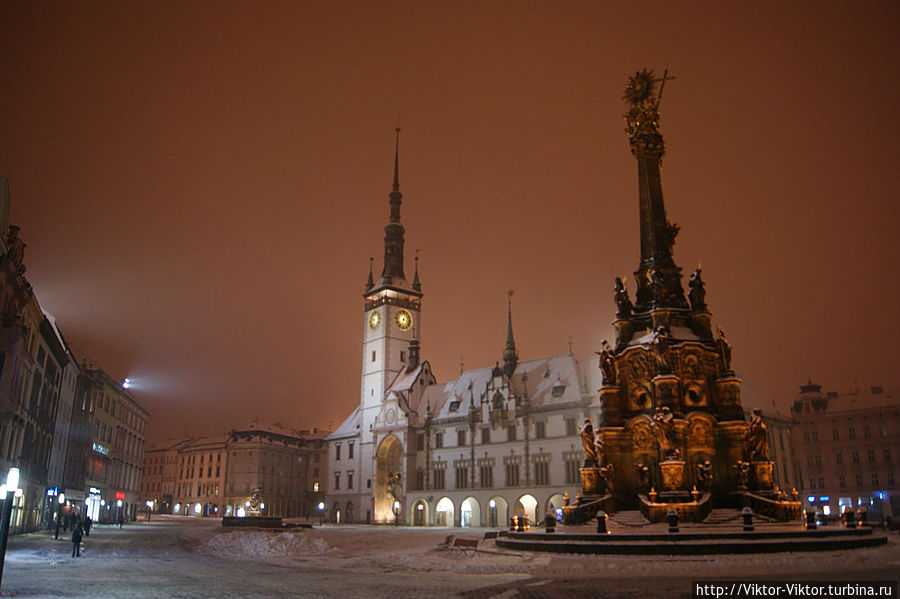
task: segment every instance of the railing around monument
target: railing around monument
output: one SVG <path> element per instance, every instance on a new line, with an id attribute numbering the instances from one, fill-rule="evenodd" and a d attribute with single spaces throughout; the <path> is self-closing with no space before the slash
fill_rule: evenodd
<path id="1" fill-rule="evenodd" d="M 749 506 L 756 513 L 781 521 L 785 521 L 800 520 L 802 516 L 802 504 L 798 501 L 777 500 L 764 497 L 745 491 L 740 492 L 742 506 Z"/>
<path id="2" fill-rule="evenodd" d="M 703 493 L 696 501 L 679 503 L 660 503 L 652 502 L 645 494 L 639 494 L 639 509 L 644 517 L 651 522 L 664 522 L 669 510 L 674 509 L 678 514 L 680 521 L 686 521 L 701 522 L 708 516 L 712 509 L 711 493 Z"/>

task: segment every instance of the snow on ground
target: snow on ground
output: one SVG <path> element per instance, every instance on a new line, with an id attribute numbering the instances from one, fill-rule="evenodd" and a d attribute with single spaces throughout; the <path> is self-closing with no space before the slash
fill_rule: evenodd
<path id="1" fill-rule="evenodd" d="M 150 599 L 177 597 L 185 599 L 301 596 L 355 598 L 411 596 L 416 597 L 556 597 L 599 596 L 624 597 L 689 597 L 691 580 L 727 579 L 837 579 L 896 580 L 900 567 L 900 536 L 892 534 L 886 547 L 828 552 L 712 556 L 653 557 L 550 554 L 503 550 L 490 541 L 480 540 L 478 553 L 469 556 L 439 548 L 448 534 L 481 540 L 484 529 L 402 528 L 348 525 L 272 531 L 222 528 L 218 520 L 164 517 L 124 527 L 97 526 L 85 540 L 84 558 L 70 558 L 71 543 L 43 532 L 11 537 L 0 593 L 3 597 L 72 597 Z"/>

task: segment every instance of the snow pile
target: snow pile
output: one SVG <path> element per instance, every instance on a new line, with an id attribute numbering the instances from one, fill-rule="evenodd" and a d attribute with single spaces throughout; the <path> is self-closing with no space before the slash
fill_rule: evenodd
<path id="1" fill-rule="evenodd" d="M 244 531 L 235 531 L 217 534 L 207 542 L 207 547 L 214 553 L 222 557 L 238 559 L 286 556 L 301 556 L 322 555 L 331 549 L 321 537 L 308 537 L 302 533 L 292 532 Z"/>

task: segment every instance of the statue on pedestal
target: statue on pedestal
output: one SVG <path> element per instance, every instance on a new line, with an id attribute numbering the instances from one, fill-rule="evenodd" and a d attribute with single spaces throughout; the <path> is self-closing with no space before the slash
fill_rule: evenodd
<path id="1" fill-rule="evenodd" d="M 596 434 L 594 445 L 595 453 L 595 458 L 598 466 L 603 466 L 606 460 L 605 456 L 606 456 L 605 446 L 602 435 L 599 431 Z"/>
<path id="2" fill-rule="evenodd" d="M 725 333 L 721 326 L 717 326 L 717 338 L 715 342 L 720 355 L 722 369 L 725 375 L 729 375 L 733 374 L 733 370 L 731 369 L 732 355 L 732 348 L 725 337 Z"/>
<path id="3" fill-rule="evenodd" d="M 581 429 L 581 434 L 583 449 L 585 457 L 584 463 L 584 467 L 597 467 L 597 457 L 594 432 L 592 424 L 589 418 L 586 418 Z"/>
<path id="4" fill-rule="evenodd" d="M 701 268 L 698 266 L 696 270 L 691 274 L 689 281 L 690 292 L 689 297 L 692 312 L 702 312 L 707 310 L 707 306 L 705 302 L 705 290 L 701 275 Z"/>
<path id="5" fill-rule="evenodd" d="M 622 319 L 626 319 L 631 317 L 633 309 L 633 305 L 628 296 L 624 277 L 616 277 L 615 282 L 615 301 L 617 305 L 617 318 Z"/>
<path id="6" fill-rule="evenodd" d="M 653 419 L 652 427 L 655 434 L 660 455 L 661 460 L 676 460 L 680 458 L 680 449 L 677 442 L 674 415 L 668 406 L 664 406 L 661 408 L 656 408 Z"/>
<path id="7" fill-rule="evenodd" d="M 738 477 L 739 489 L 744 490 L 748 488 L 749 481 L 750 467 L 750 463 L 745 461 L 740 461 L 735 464 L 735 468 L 737 469 Z"/>
<path id="8" fill-rule="evenodd" d="M 600 355 L 599 364 L 603 377 L 603 385 L 613 386 L 617 384 L 617 377 L 615 363 L 615 357 L 611 347 L 606 340 L 602 340 L 602 351 L 597 353 Z"/>
<path id="9" fill-rule="evenodd" d="M 651 341 L 658 368 L 659 374 L 669 374 L 671 370 L 669 363 L 669 350 L 670 336 L 668 328 L 664 325 L 660 325 L 651 335 Z"/>
<path id="10" fill-rule="evenodd" d="M 696 486 L 701 491 L 707 491 L 711 489 L 713 475 L 712 470 L 711 462 L 708 460 L 697 464 L 697 481 Z"/>
<path id="11" fill-rule="evenodd" d="M 752 417 L 745 436 L 746 454 L 749 461 L 754 462 L 763 462 L 768 461 L 768 453 L 767 426 L 765 422 L 760 408 L 754 408 L 752 412 Z"/>

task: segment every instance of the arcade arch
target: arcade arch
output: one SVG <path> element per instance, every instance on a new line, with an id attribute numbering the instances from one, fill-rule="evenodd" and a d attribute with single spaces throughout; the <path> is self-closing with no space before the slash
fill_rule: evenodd
<path id="1" fill-rule="evenodd" d="M 481 527 L 481 522 L 480 507 L 477 501 L 474 497 L 467 497 L 462 503 L 460 509 L 460 525 L 463 527 Z"/>
<path id="2" fill-rule="evenodd" d="M 452 501 L 447 497 L 443 497 L 438 502 L 435 509 L 435 526 L 454 526 L 454 506 Z"/>
<path id="3" fill-rule="evenodd" d="M 525 515 L 533 523 L 538 522 L 537 513 L 537 501 L 531 494 L 524 494 L 516 502 L 513 510 L 515 515 Z"/>
<path id="4" fill-rule="evenodd" d="M 508 510 L 508 503 L 502 496 L 494 496 L 488 501 L 487 505 L 485 522 L 487 527 L 505 527 L 509 519 Z"/>
<path id="5" fill-rule="evenodd" d="M 395 518 L 393 508 L 395 500 L 402 500 L 400 475 L 402 471 L 402 444 L 396 436 L 388 435 L 380 444 L 376 453 L 375 502 L 375 522 L 393 522 Z"/>
<path id="6" fill-rule="evenodd" d="M 418 499 L 412 507 L 412 515 L 411 520 L 414 526 L 426 526 L 428 523 L 428 518 L 429 512 L 427 502 L 422 499 Z"/>

